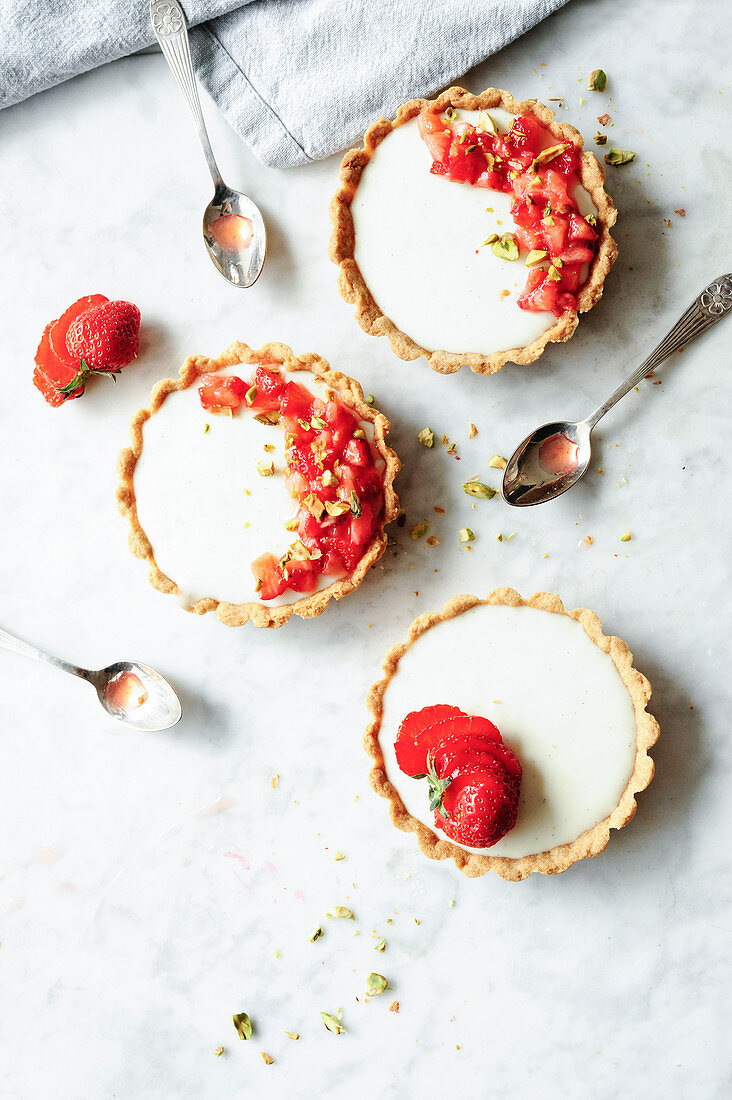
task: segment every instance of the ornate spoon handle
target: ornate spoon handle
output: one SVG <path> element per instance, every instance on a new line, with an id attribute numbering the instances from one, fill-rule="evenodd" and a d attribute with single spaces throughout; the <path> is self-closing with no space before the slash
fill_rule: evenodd
<path id="1" fill-rule="evenodd" d="M 673 353 L 690 342 L 732 310 L 732 274 L 725 274 L 711 282 L 698 296 L 650 355 L 585 422 L 592 428 L 610 408 L 644 378 L 646 374 L 660 364 Z"/>
<path id="2" fill-rule="evenodd" d="M 0 647 L 16 653 L 40 660 L 55 667 L 84 679 L 92 679 L 94 674 L 87 670 L 64 661 L 32 646 L 4 630 L 0 628 Z"/>
<path id="3" fill-rule="evenodd" d="M 198 94 L 190 51 L 186 20 L 180 5 L 173 0 L 150 0 L 150 15 L 153 29 L 161 49 L 186 100 L 211 174 L 216 187 L 223 186 L 223 181 L 215 159 L 205 125 Z"/>

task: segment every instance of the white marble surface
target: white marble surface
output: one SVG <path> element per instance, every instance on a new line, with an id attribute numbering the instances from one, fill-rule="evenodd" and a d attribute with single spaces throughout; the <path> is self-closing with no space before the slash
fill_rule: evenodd
<path id="1" fill-rule="evenodd" d="M 103 716 L 86 686 L 10 654 L 0 656 L 2 755 L 0 767 L 0 1087 L 12 1100 L 269 1096 L 721 1097 L 729 1095 L 730 785 L 728 670 L 728 507 L 721 492 L 732 321 L 721 324 L 624 401 L 602 425 L 597 465 L 579 489 L 542 509 L 512 513 L 497 499 L 472 506 L 458 485 L 554 414 L 581 414 L 606 395 L 706 282 L 730 267 L 728 70 L 723 5 L 577 1 L 466 79 L 474 91 L 492 82 L 522 96 L 567 96 L 564 116 L 592 137 L 606 104 L 614 120 L 610 142 L 636 149 L 636 163 L 610 174 L 621 254 L 602 300 L 567 347 L 551 348 L 533 368 L 508 368 L 495 378 L 443 377 L 393 358 L 386 343 L 363 335 L 339 298 L 325 250 L 336 160 L 289 173 L 263 170 L 208 109 L 226 176 L 260 201 L 270 228 L 270 255 L 262 279 L 249 293 L 228 289 L 204 256 L 198 224 L 210 187 L 182 101 L 160 57 L 121 62 L 0 114 L 0 235 L 4 397 L 0 414 L 1 625 L 72 659 L 95 664 L 135 655 L 161 668 L 180 688 L 187 716 L 177 730 L 157 735 L 126 734 Z M 460 590 L 483 592 L 506 582 L 523 591 L 558 590 L 569 606 L 590 605 L 630 644 L 655 687 L 652 708 L 662 723 L 655 782 L 641 798 L 636 819 L 601 856 L 557 878 L 465 880 L 451 865 L 427 863 L 370 790 L 361 739 L 365 693 L 387 648 L 416 616 Z M 441 545 L 432 550 L 400 533 L 397 548 L 352 596 L 317 620 L 266 633 L 187 615 L 149 587 L 114 506 L 115 461 L 133 411 L 189 351 L 215 353 L 236 338 L 316 350 L 361 380 L 393 422 L 393 441 L 405 463 L 398 485 L 410 524 L 427 517 Z M 48 410 L 30 383 L 33 354 L 44 323 L 80 294 L 96 291 L 135 300 L 145 321 L 143 354 L 113 388 L 100 381 L 68 408 Z M 462 461 L 420 449 L 414 438 L 426 422 L 458 441 Z M 334 903 L 351 905 L 357 923 L 326 921 L 326 937 L 311 945 L 307 936 Z M 585 92 L 578 78 L 600 64 L 610 73 L 608 97 Z M 394 992 L 365 1004 L 364 979 L 373 968 L 387 975 Z M 243 1010 L 256 1022 L 256 1039 L 245 1045 L 234 1034 L 230 1014 Z M 323 1029 L 318 1012 L 341 1007 L 348 1032 L 337 1038 Z M 479 536 L 470 554 L 457 545 L 456 530 L 468 523 Z M 388 940 L 385 955 L 373 951 L 374 931 Z M 481 433 L 467 441 L 469 419 Z"/>

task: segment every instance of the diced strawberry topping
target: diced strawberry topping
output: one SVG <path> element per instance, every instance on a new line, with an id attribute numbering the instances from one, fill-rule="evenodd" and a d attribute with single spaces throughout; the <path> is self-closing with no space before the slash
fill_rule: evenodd
<path id="1" fill-rule="evenodd" d="M 526 286 L 518 299 L 519 307 L 530 311 L 553 312 L 557 317 L 576 308 L 582 265 L 593 262 L 598 234 L 580 213 L 574 194 L 580 175 L 580 151 L 572 141 L 559 141 L 531 115 L 518 115 L 507 133 L 495 134 L 478 129 L 471 124 L 443 117 L 425 107 L 417 118 L 419 131 L 433 158 L 431 172 L 455 181 L 513 194 L 512 214 L 515 224 L 515 236 L 520 249 L 546 253 L 539 262 L 547 265 L 529 270 Z"/>
<path id="2" fill-rule="evenodd" d="M 400 725 L 394 745 L 397 762 L 402 771 L 414 778 L 427 778 L 431 809 L 435 810 L 435 824 L 453 839 L 472 847 L 489 847 L 505 835 L 516 822 L 522 770 L 518 757 L 503 741 L 500 733 L 492 722 L 479 716 L 471 716 L 454 706 L 438 704 L 408 714 Z"/>
<path id="3" fill-rule="evenodd" d="M 233 415 L 244 406 L 261 419 L 269 417 L 273 425 L 279 422 L 286 432 L 286 483 L 299 505 L 296 518 L 296 540 L 281 561 L 268 552 L 251 563 L 260 600 L 271 600 L 289 589 L 302 593 L 315 590 L 319 576 L 353 572 L 373 538 L 384 506 L 383 479 L 370 443 L 353 435 L 359 431 L 359 420 L 333 392 L 326 401 L 316 397 L 301 384 L 284 379 L 277 364 L 266 363 L 258 365 L 249 383 L 234 375 L 203 375 L 199 392 L 203 409 Z"/>
<path id="4" fill-rule="evenodd" d="M 199 392 L 201 403 L 204 409 L 214 412 L 232 412 L 238 410 L 245 401 L 245 397 L 249 388 L 238 376 L 203 375 Z"/>

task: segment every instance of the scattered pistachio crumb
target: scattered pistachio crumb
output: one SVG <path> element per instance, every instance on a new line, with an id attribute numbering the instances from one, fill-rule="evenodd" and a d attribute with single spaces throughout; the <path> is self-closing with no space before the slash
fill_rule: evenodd
<path id="1" fill-rule="evenodd" d="M 434 434 L 431 428 L 427 427 L 419 432 L 417 437 L 419 442 L 426 448 L 429 449 L 433 448 L 435 439 Z"/>
<path id="2" fill-rule="evenodd" d="M 631 541 L 632 536 L 631 535 L 630 531 L 626 531 L 620 538 L 621 543 L 622 542 L 626 542 Z"/>
<path id="3" fill-rule="evenodd" d="M 500 237 L 493 241 L 491 246 L 494 254 L 500 259 L 507 261 L 514 261 L 518 259 L 519 255 L 519 248 L 514 233 L 506 232 Z"/>
<path id="4" fill-rule="evenodd" d="M 376 950 L 383 953 L 386 948 L 386 941 L 381 937 L 374 946 Z"/>
<path id="5" fill-rule="evenodd" d="M 488 461 L 487 465 L 491 468 L 501 469 L 502 470 L 506 468 L 507 464 L 507 461 L 502 455 L 494 454 Z"/>
<path id="6" fill-rule="evenodd" d="M 312 943 L 317 941 L 317 940 L 325 935 L 324 929 L 320 926 L 317 926 L 313 931 L 309 937 L 309 941 Z"/>
<path id="7" fill-rule="evenodd" d="M 513 538 L 516 533 L 514 530 L 510 535 L 506 536 L 505 537 L 504 541 L 509 541 Z"/>
<path id="8" fill-rule="evenodd" d="M 245 396 L 245 400 L 248 405 L 252 404 L 257 395 L 257 388 L 255 384 L 246 391 Z"/>
<path id="9" fill-rule="evenodd" d="M 369 405 L 373 405 L 375 400 L 374 395 L 372 394 L 368 394 L 365 398 L 365 402 Z"/>
<path id="10" fill-rule="evenodd" d="M 247 1013 L 237 1013 L 232 1016 L 232 1020 L 236 1031 L 240 1039 L 245 1040 L 249 1040 L 253 1033 L 253 1027 Z"/>
<path id="11" fill-rule="evenodd" d="M 224 1052 L 225 1048 L 223 1046 L 219 1046 L 215 1048 L 213 1052 L 216 1057 L 220 1057 Z"/>
<path id="12" fill-rule="evenodd" d="M 465 527 L 459 530 L 459 541 L 462 543 L 468 543 L 475 540 L 475 533 L 469 528 Z"/>
<path id="13" fill-rule="evenodd" d="M 270 779 L 270 785 L 272 789 L 276 789 L 279 784 L 279 779 L 280 777 L 278 772 Z"/>
<path id="14" fill-rule="evenodd" d="M 476 498 L 492 499 L 496 494 L 496 490 L 476 480 L 471 480 L 463 483 L 462 488 L 466 495 Z"/>
<path id="15" fill-rule="evenodd" d="M 594 137 L 594 143 L 598 146 L 602 146 L 606 145 L 607 141 L 607 135 L 603 134 L 598 131 Z"/>
<path id="16" fill-rule="evenodd" d="M 615 166 L 624 165 L 633 161 L 635 157 L 635 152 L 631 150 L 627 150 L 610 148 L 604 157 L 605 163 Z"/>
<path id="17" fill-rule="evenodd" d="M 424 537 L 428 529 L 428 524 L 425 522 L 414 524 L 410 530 L 410 537 L 415 541 Z"/>
<path id="18" fill-rule="evenodd" d="M 499 533 L 496 537 L 496 541 L 502 542 L 503 541 L 503 537 L 502 533 Z"/>
<path id="19" fill-rule="evenodd" d="M 204 434 L 207 434 L 210 430 L 210 422 L 209 424 L 208 422 L 204 424 Z"/>
<path id="20" fill-rule="evenodd" d="M 453 908 L 455 904 L 455 903 L 454 899 L 451 899 L 448 904 L 449 909 L 450 908 Z"/>
<path id="21" fill-rule="evenodd" d="M 344 853 L 339 850 L 337 850 L 335 854 L 334 859 L 337 861 L 344 860 L 346 857 Z"/>
<path id="22" fill-rule="evenodd" d="M 370 995 L 375 996 L 382 994 L 388 986 L 387 979 L 382 975 L 372 972 L 367 979 L 367 991 Z"/>
<path id="23" fill-rule="evenodd" d="M 257 462 L 257 472 L 263 477 L 268 477 L 274 475 L 274 463 L 271 459 L 269 462 L 261 461 Z"/>
<path id="24" fill-rule="evenodd" d="M 336 906 L 329 910 L 326 914 L 328 918 L 355 919 L 354 915 L 350 908 L 343 906 Z"/>
<path id="25" fill-rule="evenodd" d="M 264 451 L 268 453 L 272 453 L 275 449 L 275 445 L 271 443 L 265 443 L 264 446 Z"/>
<path id="26" fill-rule="evenodd" d="M 468 435 L 469 438 L 474 438 L 478 433 L 478 428 L 474 423 L 470 422 L 469 426 Z"/>
<path id="27" fill-rule="evenodd" d="M 606 87 L 607 79 L 605 72 L 601 69 L 597 69 L 592 71 L 589 75 L 586 86 L 588 91 L 589 90 L 600 92 L 604 92 Z"/>
<path id="28" fill-rule="evenodd" d="M 321 1011 L 321 1017 L 326 1028 L 332 1033 L 337 1035 L 345 1032 L 345 1028 L 338 1020 L 337 1016 L 327 1012 Z"/>
<path id="29" fill-rule="evenodd" d="M 266 1052 L 260 1052 L 261 1057 L 265 1064 L 270 1065 L 274 1063 L 274 1059 L 271 1055 Z"/>
<path id="30" fill-rule="evenodd" d="M 299 1033 L 286 1030 L 285 1029 L 284 1033 L 289 1039 L 294 1040 L 298 1040 L 300 1037 Z"/>

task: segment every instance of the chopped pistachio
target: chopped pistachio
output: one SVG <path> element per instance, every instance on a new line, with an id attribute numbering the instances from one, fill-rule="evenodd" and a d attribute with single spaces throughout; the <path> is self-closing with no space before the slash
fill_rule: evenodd
<path id="1" fill-rule="evenodd" d="M 555 226 L 555 221 L 552 215 L 550 214 L 545 216 L 541 219 L 542 223 L 548 226 Z"/>
<path id="2" fill-rule="evenodd" d="M 245 1013 L 236 1013 L 232 1018 L 235 1029 L 241 1040 L 249 1040 L 253 1033 L 253 1028 L 249 1016 Z"/>
<path id="3" fill-rule="evenodd" d="M 320 551 L 312 551 L 307 548 L 301 540 L 297 540 L 290 545 L 288 552 L 289 559 L 300 561 L 305 561 L 314 559 L 320 557 Z"/>
<path id="4" fill-rule="evenodd" d="M 220 1057 L 224 1053 L 224 1049 L 226 1049 L 222 1046 L 219 1046 L 215 1048 L 213 1052 L 216 1057 Z"/>
<path id="5" fill-rule="evenodd" d="M 338 861 L 346 859 L 346 857 L 344 853 L 339 850 L 337 850 L 334 856 L 334 860 Z"/>
<path id="6" fill-rule="evenodd" d="M 368 993 L 374 996 L 379 995 L 385 991 L 388 985 L 387 979 L 382 975 L 372 972 L 367 979 L 367 985 Z"/>
<path id="7" fill-rule="evenodd" d="M 604 156 L 605 163 L 615 166 L 620 166 L 632 162 L 635 157 L 635 152 L 631 150 L 627 150 L 612 148 Z"/>
<path id="8" fill-rule="evenodd" d="M 310 446 L 311 451 L 318 462 L 322 465 L 325 459 L 327 451 L 327 447 L 325 439 L 321 438 L 313 441 Z"/>
<path id="9" fill-rule="evenodd" d="M 286 530 L 291 531 L 297 530 L 298 525 L 298 521 L 296 517 L 294 517 L 285 521 L 284 526 Z"/>
<path id="10" fill-rule="evenodd" d="M 265 452 L 270 453 L 274 451 L 276 449 L 274 444 L 270 443 L 265 443 L 263 448 Z"/>
<path id="11" fill-rule="evenodd" d="M 596 69 L 589 74 L 586 86 L 588 90 L 602 92 L 606 89 L 607 78 L 605 72 L 601 69 Z"/>
<path id="12" fill-rule="evenodd" d="M 428 529 L 428 524 L 423 522 L 414 525 L 410 530 L 410 537 L 416 541 L 424 537 Z"/>
<path id="13" fill-rule="evenodd" d="M 474 423 L 470 422 L 469 427 L 468 434 L 469 438 L 474 438 L 478 433 L 478 428 Z"/>
<path id="14" fill-rule="evenodd" d="M 248 406 L 252 404 L 257 395 L 257 389 L 256 385 L 252 385 L 247 391 L 245 395 L 245 400 Z"/>
<path id="15" fill-rule="evenodd" d="M 345 1028 L 339 1021 L 337 1017 L 333 1014 L 321 1011 L 321 1017 L 326 1028 L 332 1033 L 337 1035 L 345 1032 Z"/>
<path id="16" fill-rule="evenodd" d="M 463 491 L 468 495 L 477 498 L 492 499 L 496 494 L 496 490 L 476 480 L 471 480 L 462 485 Z"/>
<path id="17" fill-rule="evenodd" d="M 496 541 L 502 542 L 503 541 L 503 537 L 502 533 L 499 533 L 496 537 Z"/>
<path id="18" fill-rule="evenodd" d="M 375 399 L 373 394 L 370 394 L 366 395 L 365 400 L 366 404 L 371 405 L 375 404 L 374 403 Z"/>
<path id="19" fill-rule="evenodd" d="M 362 440 L 366 438 L 365 433 L 362 429 L 358 429 L 353 432 L 352 438 Z"/>
<path id="20" fill-rule="evenodd" d="M 632 537 L 630 531 L 626 531 L 620 538 L 621 543 L 622 542 L 626 542 L 630 541 Z"/>
<path id="21" fill-rule="evenodd" d="M 326 468 L 321 475 L 321 480 L 324 487 L 332 486 L 338 483 L 338 479 L 334 471 Z"/>
<path id="22" fill-rule="evenodd" d="M 585 217 L 586 222 L 591 226 L 596 226 L 597 222 L 597 218 L 595 214 L 589 212 Z"/>
<path id="23" fill-rule="evenodd" d="M 265 1051 L 260 1052 L 261 1057 L 265 1064 L 270 1065 L 274 1063 L 274 1058 Z"/>
<path id="24" fill-rule="evenodd" d="M 494 208 L 492 207 L 487 207 L 485 211 L 485 212 L 489 213 L 493 213 L 494 212 Z"/>
<path id="25" fill-rule="evenodd" d="M 317 926 L 313 931 L 309 937 L 309 940 L 312 944 L 325 935 L 324 929 L 321 926 Z"/>
<path id="26" fill-rule="evenodd" d="M 491 116 L 485 111 L 480 111 L 478 118 L 478 128 L 484 131 L 487 131 L 496 134 L 497 130 L 495 123 Z"/>
<path id="27" fill-rule="evenodd" d="M 261 578 L 257 578 L 255 585 L 255 592 L 257 592 L 261 590 L 263 586 L 263 582 Z"/>
<path id="28" fill-rule="evenodd" d="M 343 906 L 336 906 L 327 912 L 327 917 L 332 918 L 350 919 L 353 920 L 355 919 L 354 915 L 350 908 Z"/>
<path id="29" fill-rule="evenodd" d="M 207 434 L 210 430 L 210 424 L 205 422 L 204 427 L 204 434 Z"/>
<path id="30" fill-rule="evenodd" d="M 514 234 L 506 232 L 498 240 L 493 243 L 492 250 L 497 257 L 507 261 L 514 261 L 518 259 L 519 253 L 519 249 Z"/>
<path id="31" fill-rule="evenodd" d="M 547 272 L 547 276 L 550 280 L 558 282 L 561 281 L 561 275 L 556 266 L 552 264 L 549 268 Z"/>
<path id="32" fill-rule="evenodd" d="M 448 445 L 447 450 L 448 454 L 452 455 L 456 454 L 457 450 L 457 445 L 454 441 Z"/>
<path id="33" fill-rule="evenodd" d="M 349 501 L 350 505 L 350 509 L 353 515 L 357 518 L 362 515 L 362 510 L 360 500 L 355 490 L 351 490 Z"/>
<path id="34" fill-rule="evenodd" d="M 299 1033 L 286 1030 L 285 1029 L 284 1033 L 289 1039 L 294 1040 L 298 1040 L 300 1037 Z"/>
<path id="35" fill-rule="evenodd" d="M 447 121 L 453 121 L 457 119 L 457 111 L 452 107 L 446 108 L 445 117 Z"/>
<path id="36" fill-rule="evenodd" d="M 329 516 L 337 517 L 343 515 L 351 510 L 351 505 L 346 501 L 325 501 L 325 508 Z"/>
<path id="37" fill-rule="evenodd" d="M 327 422 L 320 417 L 317 416 L 313 416 L 310 423 L 313 428 L 320 430 L 324 429 L 328 427 Z"/>
<path id="38" fill-rule="evenodd" d="M 555 159 L 565 151 L 569 147 L 567 143 L 562 143 L 547 148 L 542 151 L 533 159 L 532 166 L 535 171 L 539 166 L 549 163 Z"/>
<path id="39" fill-rule="evenodd" d="M 310 422 L 302 418 L 298 418 L 298 423 L 301 428 L 305 431 L 311 430 L 311 426 Z"/>
<path id="40" fill-rule="evenodd" d="M 313 516 L 318 520 L 320 520 L 325 510 L 325 505 L 320 499 L 311 493 L 304 497 L 302 502 Z"/>
<path id="41" fill-rule="evenodd" d="M 276 789 L 279 784 L 279 774 L 277 773 L 272 777 L 270 781 L 270 785 L 272 789 Z"/>
<path id="42" fill-rule="evenodd" d="M 532 266 L 540 263 L 547 258 L 548 252 L 544 250 L 540 250 L 532 249 L 529 253 L 525 261 L 527 266 Z"/>
<path id="43" fill-rule="evenodd" d="M 507 461 L 502 455 L 494 454 L 487 462 L 488 467 L 502 470 L 506 468 L 507 464 Z"/>
<path id="44" fill-rule="evenodd" d="M 431 428 L 427 427 L 419 432 L 417 439 L 425 448 L 429 449 L 433 448 L 435 439 L 434 434 Z"/>
<path id="45" fill-rule="evenodd" d="M 386 941 L 381 937 L 374 946 L 376 950 L 382 953 L 386 950 Z"/>
<path id="46" fill-rule="evenodd" d="M 473 531 L 469 528 L 466 527 L 459 530 L 459 539 L 461 543 L 468 543 L 475 540 L 475 535 Z"/>
<path id="47" fill-rule="evenodd" d="M 594 137 L 594 143 L 599 146 L 604 146 L 607 142 L 607 135 L 597 132 Z"/>
<path id="48" fill-rule="evenodd" d="M 257 462 L 257 470 L 260 475 L 264 477 L 272 476 L 274 473 L 274 463 L 271 459 L 269 462 L 261 461 Z"/>
<path id="49" fill-rule="evenodd" d="M 484 241 L 482 247 L 487 245 L 491 245 L 499 239 L 499 235 L 494 232 L 489 235 Z"/>

